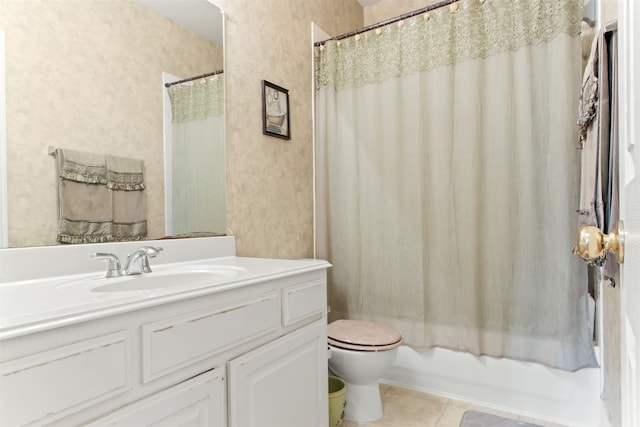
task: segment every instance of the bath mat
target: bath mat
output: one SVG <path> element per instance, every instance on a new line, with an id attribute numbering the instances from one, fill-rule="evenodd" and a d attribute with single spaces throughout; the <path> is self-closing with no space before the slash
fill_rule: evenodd
<path id="1" fill-rule="evenodd" d="M 459 427 L 542 427 L 542 426 L 525 422 L 509 419 L 486 413 L 471 410 L 467 410 L 464 414 Z"/>

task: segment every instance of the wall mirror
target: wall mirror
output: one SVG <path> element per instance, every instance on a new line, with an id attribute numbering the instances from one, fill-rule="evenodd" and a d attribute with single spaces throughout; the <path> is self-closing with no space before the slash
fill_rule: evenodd
<path id="1" fill-rule="evenodd" d="M 224 234 L 225 190 L 224 116 L 217 118 L 220 138 L 206 156 L 196 155 L 213 174 L 196 180 L 207 194 L 199 195 L 188 181 L 174 181 L 170 167 L 175 167 L 188 177 L 196 176 L 198 166 L 189 150 L 182 150 L 171 134 L 171 106 L 164 83 L 223 70 L 223 13 L 207 0 L 112 0 L 108 1 L 72 0 L 62 2 L 42 0 L 0 0 L 3 12 L 0 16 L 0 30 L 4 36 L 4 90 L 6 120 L 2 120 L 6 155 L 6 191 L 0 198 L 6 197 L 5 236 L 0 236 L 12 247 L 56 245 L 59 212 L 57 186 L 56 160 L 49 152 L 51 146 L 144 160 L 148 240 L 173 235 L 209 233 Z M 178 204 L 186 212 L 196 212 L 206 205 L 207 215 L 216 217 L 215 229 L 190 228 L 168 224 L 166 219 L 172 217 L 172 204 Z M 166 183 L 173 194 L 194 193 L 176 203 L 172 194 L 165 191 Z"/>

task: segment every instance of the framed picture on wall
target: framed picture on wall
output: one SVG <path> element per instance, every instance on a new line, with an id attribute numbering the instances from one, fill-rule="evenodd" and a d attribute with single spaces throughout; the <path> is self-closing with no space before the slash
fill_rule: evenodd
<path id="1" fill-rule="evenodd" d="M 262 95 L 263 107 L 263 134 L 285 139 L 291 139 L 291 134 L 289 108 L 289 99 L 288 90 L 267 81 L 263 79 L 262 84 L 263 91 Z"/>

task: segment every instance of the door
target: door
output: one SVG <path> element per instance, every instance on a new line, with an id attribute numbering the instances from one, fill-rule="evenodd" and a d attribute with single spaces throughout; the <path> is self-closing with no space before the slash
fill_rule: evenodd
<path id="1" fill-rule="evenodd" d="M 619 0 L 619 26 L 620 117 L 620 216 L 625 225 L 625 262 L 621 266 L 621 317 L 622 413 L 623 427 L 640 427 L 640 261 L 640 81 L 638 74 L 640 63 L 640 32 L 638 28 L 640 21 L 640 4 L 635 0 Z"/>
<path id="2" fill-rule="evenodd" d="M 326 326 L 323 319 L 233 360 L 228 363 L 229 371 L 229 427 L 326 427 L 328 423 L 328 386 Z"/>

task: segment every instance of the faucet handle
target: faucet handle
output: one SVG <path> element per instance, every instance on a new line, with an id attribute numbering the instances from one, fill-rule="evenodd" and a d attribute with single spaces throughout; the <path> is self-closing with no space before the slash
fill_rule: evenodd
<path id="1" fill-rule="evenodd" d="M 146 253 L 149 258 L 154 258 L 164 249 L 161 247 L 144 246 L 139 249 L 143 249 Z"/>
<path id="2" fill-rule="evenodd" d="M 145 273 L 151 273 L 152 271 L 149 264 L 149 258 L 155 258 L 163 249 L 162 247 L 142 246 L 131 254 L 127 254 L 127 261 L 124 269 L 126 274 L 131 275 Z M 135 262 L 139 262 L 139 267 L 136 269 L 132 269 L 132 264 L 135 268 Z"/>
<path id="3" fill-rule="evenodd" d="M 152 271 L 149 264 L 149 258 L 154 258 L 164 249 L 161 247 L 144 246 L 138 249 L 145 252 L 146 256 L 142 257 L 141 262 L 141 269 L 143 273 L 151 273 Z"/>
<path id="4" fill-rule="evenodd" d="M 120 261 L 117 255 L 110 253 L 105 253 L 97 252 L 90 255 L 94 259 L 102 259 L 108 261 L 108 269 L 105 277 L 107 278 L 118 277 L 124 275 L 122 270 Z"/>

